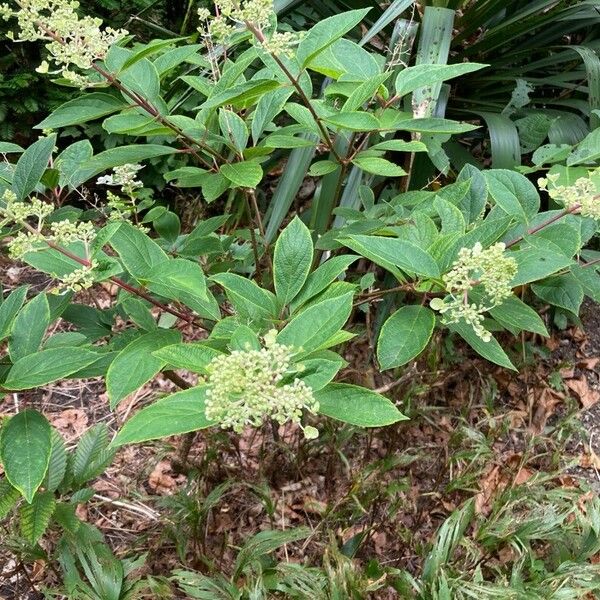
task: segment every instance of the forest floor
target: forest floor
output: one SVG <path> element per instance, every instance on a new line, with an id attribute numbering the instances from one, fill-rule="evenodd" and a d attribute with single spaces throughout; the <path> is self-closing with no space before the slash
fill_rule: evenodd
<path id="1" fill-rule="evenodd" d="M 597 305 L 586 303 L 581 316 L 582 326 L 552 331 L 552 337 L 522 339 L 520 372 L 510 372 L 480 360 L 467 348 L 434 343 L 435 353 L 406 369 L 400 383 L 373 371 L 370 346 L 364 336 L 351 345 L 346 357 L 350 364 L 342 376 L 348 381 L 365 383 L 365 379 L 394 399 L 411 420 L 385 429 L 361 432 L 322 422 L 320 439 L 307 445 L 295 427 L 282 427 L 275 433 L 268 427 L 239 436 L 217 430 L 198 433 L 189 456 L 190 478 L 178 471 L 172 460 L 180 442 L 178 438 L 122 448 L 105 474 L 93 484 L 95 497 L 78 511 L 79 517 L 99 527 L 117 555 L 147 553 L 145 571 L 166 576 L 178 568 L 230 572 L 242 542 L 260 530 L 307 526 L 312 532 L 305 540 L 286 545 L 277 556 L 282 560 L 320 565 L 332 543 L 362 566 L 375 559 L 381 567 L 397 567 L 418 575 L 423 561 L 423 552 L 448 514 L 473 497 L 477 514 L 490 515 L 495 500 L 507 487 L 531 485 L 542 473 L 548 486 L 580 489 L 582 494 L 600 491 L 600 312 Z M 115 413 L 110 411 L 101 381 L 65 382 L 31 393 L 10 394 L 0 400 L 0 417 L 11 415 L 26 406 L 41 410 L 72 446 L 90 426 L 104 420 L 113 431 L 134 411 L 175 388 L 169 380 L 159 378 L 123 402 Z M 13 564 L 8 549 L 0 547 L 0 599 L 41 598 L 30 590 L 56 583 L 53 572 L 38 560 L 26 578 L 19 573 L 3 578 Z M 385 587 L 371 597 L 384 599 L 398 597 Z"/>

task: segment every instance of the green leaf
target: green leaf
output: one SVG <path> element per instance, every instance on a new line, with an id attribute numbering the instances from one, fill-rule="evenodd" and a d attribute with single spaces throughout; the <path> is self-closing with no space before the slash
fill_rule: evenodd
<path id="1" fill-rule="evenodd" d="M 285 104 L 293 92 L 291 88 L 279 88 L 265 94 L 260 98 L 252 117 L 252 136 L 255 146 L 258 142 L 261 135 L 269 123 L 282 111 Z"/>
<path id="2" fill-rule="evenodd" d="M 556 272 L 573 264 L 573 260 L 562 252 L 560 246 L 543 238 L 537 238 L 534 236 L 528 236 L 527 243 L 523 248 L 516 251 L 511 251 L 509 255 L 516 260 L 518 267 L 518 271 L 511 284 L 514 287 L 542 279 Z"/>
<path id="3" fill-rule="evenodd" d="M 319 302 L 305 309 L 290 321 L 278 334 L 277 341 L 282 344 L 292 346 L 298 353 L 307 354 L 318 349 L 330 338 L 340 330 L 349 318 L 352 307 L 353 292 L 338 297 Z"/>
<path id="4" fill-rule="evenodd" d="M 15 167 L 12 183 L 12 190 L 16 195 L 18 200 L 24 200 L 35 188 L 39 182 L 48 166 L 56 141 L 56 133 L 47 137 L 41 138 L 28 147 L 20 157 Z"/>
<path id="5" fill-rule="evenodd" d="M 50 310 L 47 298 L 45 294 L 41 293 L 36 296 L 25 305 L 19 312 L 14 320 L 8 345 L 9 354 L 13 363 L 22 358 L 37 351 L 39 349 L 46 330 L 50 323 Z"/>
<path id="6" fill-rule="evenodd" d="M 331 258 L 323 263 L 314 271 L 310 274 L 298 295 L 294 299 L 292 303 L 292 308 L 295 309 L 327 288 L 340 274 L 344 273 L 349 266 L 360 257 L 353 255 L 340 255 Z"/>
<path id="7" fill-rule="evenodd" d="M 228 141 L 230 146 L 238 152 L 238 154 L 242 154 L 247 145 L 249 137 L 249 133 L 244 120 L 235 113 L 229 110 L 224 109 L 220 109 L 219 114 L 219 127 L 224 138 Z"/>
<path id="8" fill-rule="evenodd" d="M 200 386 L 170 395 L 154 403 L 138 412 L 126 422 L 117 435 L 112 446 L 118 446 L 183 434 L 209 427 L 216 424 L 205 417 L 205 403 L 206 387 Z"/>
<path id="9" fill-rule="evenodd" d="M 460 63 L 452 65 L 438 64 L 422 64 L 402 69 L 397 76 L 395 84 L 396 95 L 401 97 L 422 87 L 431 86 L 456 77 L 485 68 L 490 65 L 474 63 Z"/>
<path id="10" fill-rule="evenodd" d="M 600 128 L 594 130 L 589 134 L 580 142 L 567 159 L 566 163 L 569 166 L 592 163 L 600 158 Z"/>
<path id="11" fill-rule="evenodd" d="M 515 334 L 522 330 L 532 332 L 547 337 L 549 336 L 548 332 L 544 323 L 536 311 L 531 308 L 517 297 L 512 295 L 500 304 L 489 311 L 492 317 L 501 325 Z"/>
<path id="12" fill-rule="evenodd" d="M 48 117 L 35 126 L 36 129 L 56 129 L 68 126 L 77 125 L 102 117 L 117 111 L 126 106 L 121 100 L 109 94 L 98 92 L 94 92 L 66 102 L 53 111 Z"/>
<path id="13" fill-rule="evenodd" d="M 164 361 L 151 354 L 164 346 L 180 342 L 181 334 L 174 330 L 157 330 L 141 336 L 130 343 L 118 354 L 109 367 L 106 378 L 107 392 L 112 410 L 123 399 L 138 389 L 156 375 L 165 365 Z"/>
<path id="14" fill-rule="evenodd" d="M 11 368 L 3 387 L 10 390 L 21 390 L 39 387 L 66 377 L 93 363 L 101 357 L 98 353 L 78 347 L 59 347 L 40 351 L 26 356 L 16 361 Z"/>
<path id="15" fill-rule="evenodd" d="M 479 354 L 486 359 L 503 367 L 516 371 L 516 369 L 500 345 L 494 337 L 488 342 L 484 341 L 476 334 L 471 326 L 462 322 L 449 325 L 449 329 L 457 333 Z"/>
<path id="16" fill-rule="evenodd" d="M 406 175 L 406 171 L 401 167 L 387 160 L 382 158 L 365 156 L 361 157 L 360 154 L 351 162 L 363 170 L 369 173 L 386 177 L 398 177 Z"/>
<path id="17" fill-rule="evenodd" d="M 13 290 L 4 300 L 0 306 L 0 341 L 9 335 L 13 322 L 17 314 L 23 305 L 24 304 L 29 286 L 23 285 Z"/>
<path id="18" fill-rule="evenodd" d="M 302 68 L 306 67 L 313 58 L 351 30 L 362 21 L 364 17 L 369 11 L 369 9 L 348 11 L 325 19 L 314 25 L 302 39 L 297 49 L 296 54 L 298 62 Z"/>
<path id="19" fill-rule="evenodd" d="M 97 465 L 104 463 L 112 457 L 112 451 L 108 450 L 109 439 L 108 428 L 103 422 L 90 428 L 83 434 L 78 443 L 72 461 L 73 483 L 78 486 L 80 486 L 93 477 L 97 471 Z"/>
<path id="20" fill-rule="evenodd" d="M 199 264 L 182 258 L 175 258 L 154 266 L 141 281 L 153 292 L 172 300 L 180 301 L 198 312 L 202 312 L 208 300 L 205 274 Z"/>
<path id="21" fill-rule="evenodd" d="M 72 186 L 76 187 L 81 184 L 102 172 L 121 165 L 131 163 L 139 163 L 148 159 L 175 153 L 177 149 L 165 145 L 147 144 L 120 146 L 103 151 L 85 162 L 77 169 L 72 178 Z"/>
<path id="22" fill-rule="evenodd" d="M 243 103 L 249 103 L 260 97 L 265 93 L 276 88 L 280 87 L 281 84 L 276 80 L 270 79 L 268 80 L 253 80 L 237 85 L 231 87 L 225 91 L 217 93 L 209 98 L 201 105 L 203 109 L 207 109 L 219 107 L 225 105 L 239 105 Z M 187 83 L 193 87 L 196 80 L 193 76 L 183 76 L 182 79 Z"/>
<path id="23" fill-rule="evenodd" d="M 336 170 L 339 166 L 336 162 L 329 160 L 322 160 L 316 162 L 312 164 L 308 172 L 308 175 L 314 177 L 320 177 L 332 172 Z"/>
<path id="24" fill-rule="evenodd" d="M 0 142 L 0 154 L 19 153 L 23 153 L 24 149 L 20 146 L 16 144 L 8 142 Z"/>
<path id="25" fill-rule="evenodd" d="M 301 220 L 296 216 L 280 235 L 275 245 L 274 256 L 274 284 L 277 296 L 282 305 L 287 305 L 297 295 L 307 279 L 313 259 L 313 245 L 310 232 Z"/>
<path id="26" fill-rule="evenodd" d="M 539 211 L 540 201 L 538 193 L 534 185 L 522 174 L 512 171 L 500 169 L 495 169 L 484 172 L 487 182 L 489 192 L 495 202 L 503 211 L 525 223 L 529 222 L 534 215 Z"/>
<path id="27" fill-rule="evenodd" d="M 382 151 L 387 150 L 401 152 L 427 152 L 427 146 L 423 143 L 419 141 L 409 141 L 392 139 L 377 143 L 370 147 L 371 150 L 380 150 Z"/>
<path id="28" fill-rule="evenodd" d="M 128 272 L 135 278 L 142 278 L 151 272 L 152 269 L 168 261 L 168 256 L 159 246 L 144 233 L 129 223 L 123 222 L 110 239 L 110 243 L 116 251 Z"/>
<path id="29" fill-rule="evenodd" d="M 414 305 L 402 307 L 388 318 L 382 326 L 377 345 L 377 357 L 382 369 L 389 369 L 401 366 L 411 361 L 423 351 L 431 339 L 435 323 L 434 313 L 427 307 Z"/>
<path id="30" fill-rule="evenodd" d="M 256 162 L 248 161 L 224 164 L 220 167 L 220 174 L 237 187 L 256 188 L 262 179 L 263 175 L 262 167 Z"/>
<path id="31" fill-rule="evenodd" d="M 251 319 L 271 319 L 276 317 L 278 311 L 275 296 L 271 293 L 261 288 L 254 282 L 248 279 L 238 275 L 230 273 L 222 273 L 211 276 L 211 279 L 225 289 L 228 298 L 238 313 L 242 316 L 248 317 Z"/>
<path id="32" fill-rule="evenodd" d="M 68 460 L 66 446 L 64 441 L 59 433 L 54 429 L 51 430 L 51 450 L 48 467 L 43 487 L 48 491 L 53 492 L 59 487 L 63 480 L 67 469 L 67 464 Z"/>
<path id="33" fill-rule="evenodd" d="M 359 111 L 351 111 L 347 112 L 342 112 L 329 116 L 324 119 L 325 122 L 332 126 L 353 131 L 376 131 L 379 127 L 379 121 L 370 113 Z"/>
<path id="34" fill-rule="evenodd" d="M 571 273 L 548 278 L 532 284 L 531 288 L 536 295 L 545 302 L 565 309 L 577 315 L 583 301 L 584 293 L 583 287 Z"/>
<path id="35" fill-rule="evenodd" d="M 309 358 L 301 360 L 302 370 L 294 374 L 295 377 L 301 380 L 305 383 L 314 391 L 318 391 L 333 380 L 341 368 L 348 364 L 339 355 L 331 351 L 326 350 L 311 354 Z"/>
<path id="36" fill-rule="evenodd" d="M 43 415 L 36 411 L 27 409 L 13 416 L 2 429 L 2 434 L 0 438 L 0 457 L 7 479 L 21 493 L 28 503 L 31 503 L 35 493 L 43 481 L 46 473 L 51 451 L 51 427 Z"/>
<path id="37" fill-rule="evenodd" d="M 438 266 L 433 257 L 424 250 L 412 243 L 396 238 L 376 236 L 352 235 L 340 240 L 344 245 L 349 247 L 363 256 L 393 273 L 397 278 L 402 279 L 402 275 L 398 272 L 398 268 L 408 272 L 435 278 L 440 275 Z"/>
<path id="38" fill-rule="evenodd" d="M 594 269 L 586 266 L 574 265 L 571 268 L 571 272 L 583 288 L 585 294 L 595 301 L 600 303 L 600 276 Z"/>
<path id="39" fill-rule="evenodd" d="M 164 362 L 168 367 L 176 369 L 184 369 L 196 373 L 207 374 L 206 366 L 215 358 L 223 353 L 210 347 L 200 342 L 201 343 L 181 343 L 166 346 L 154 352 L 153 355 Z"/>
<path id="40" fill-rule="evenodd" d="M 31 503 L 23 505 L 20 510 L 20 527 L 23 538 L 32 546 L 34 546 L 47 529 L 56 506 L 56 502 L 52 493 L 47 491 L 42 493 L 36 494 Z"/>
<path id="41" fill-rule="evenodd" d="M 21 495 L 17 489 L 11 485 L 7 478 L 2 478 L 0 481 L 0 520 L 5 519 L 21 497 Z"/>
<path id="42" fill-rule="evenodd" d="M 79 165 L 89 160 L 93 155 L 93 148 L 89 140 L 85 139 L 74 143 L 68 146 L 59 154 L 54 163 L 55 167 L 59 170 L 59 187 L 65 187 L 69 186 L 72 189 L 77 186 L 72 184 L 72 175 L 76 172 Z"/>
<path id="43" fill-rule="evenodd" d="M 314 393 L 314 397 L 319 403 L 319 413 L 338 420 L 362 427 L 380 427 L 392 424 L 407 419 L 394 405 L 390 400 L 375 392 L 355 385 L 333 383 Z"/>
<path id="44" fill-rule="evenodd" d="M 404 119 L 395 123 L 391 123 L 389 127 L 381 125 L 381 129 L 388 129 L 406 131 L 417 133 L 438 134 L 444 134 L 448 135 L 468 132 L 478 128 L 478 126 L 446 119 L 433 117 L 431 118 Z"/>

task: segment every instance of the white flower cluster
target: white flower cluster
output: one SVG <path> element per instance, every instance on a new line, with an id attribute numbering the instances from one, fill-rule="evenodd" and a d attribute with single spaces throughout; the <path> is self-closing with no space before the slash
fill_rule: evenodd
<path id="1" fill-rule="evenodd" d="M 144 165 L 127 163 L 123 165 L 117 166 L 112 169 L 112 174 L 103 176 L 97 179 L 97 183 L 102 185 L 119 186 L 122 192 L 130 197 L 134 195 L 135 190 L 142 188 L 144 184 L 137 178 L 137 174 L 143 167 Z"/>
<path id="2" fill-rule="evenodd" d="M 94 270 L 98 265 L 97 261 L 93 260 L 89 266 L 83 266 L 68 274 L 61 277 L 54 276 L 61 281 L 60 287 L 55 291 L 58 293 L 72 291 L 76 292 L 90 288 L 94 283 Z"/>
<path id="3" fill-rule="evenodd" d="M 268 417 L 280 424 L 291 422 L 299 424 L 304 409 L 316 414 L 318 410 L 318 403 L 314 398 L 311 388 L 301 380 L 295 379 L 291 384 L 279 385 L 289 367 L 293 349 L 275 342 L 273 331 L 264 337 L 265 346 L 259 350 L 234 351 L 230 354 L 215 357 L 208 366 L 206 405 L 205 413 L 208 418 L 219 423 L 222 428 L 231 428 L 240 434 L 246 426 L 260 427 Z M 314 438 L 319 434 L 315 428 L 308 426 L 303 428 L 305 437 Z"/>
<path id="4" fill-rule="evenodd" d="M 198 9 L 197 14 L 201 24 L 198 30 L 205 38 L 219 42 L 223 42 L 235 32 L 238 27 L 243 27 L 248 23 L 261 32 L 269 27 L 271 19 L 274 13 L 273 8 L 273 0 L 215 0 L 216 16 L 212 16 L 210 12 L 205 8 Z M 299 42 L 299 36 L 291 32 L 273 32 L 268 37 L 261 41 L 262 46 L 271 54 L 293 56 L 293 47 Z"/>
<path id="5" fill-rule="evenodd" d="M 16 222 L 22 222 L 31 217 L 35 217 L 38 222 L 38 230 L 42 226 L 44 219 L 54 211 L 54 205 L 44 202 L 36 198 L 29 201 L 18 202 L 16 195 L 12 191 L 7 189 L 3 192 L 2 199 L 4 206 L 0 211 Z"/>
<path id="6" fill-rule="evenodd" d="M 540 178 L 537 183 L 541 189 L 547 190 L 550 197 L 564 204 L 566 208 L 570 208 L 578 207 L 581 215 L 600 220 L 600 186 L 595 182 L 600 181 L 600 167 L 589 173 L 589 177 L 582 177 L 577 179 L 572 186 L 555 185 L 560 175 L 556 174 L 548 174 L 546 178 Z"/>
<path id="7" fill-rule="evenodd" d="M 506 255 L 504 243 L 498 243 L 486 249 L 478 242 L 472 249 L 466 248 L 461 249 L 452 269 L 443 276 L 446 290 L 450 295 L 450 299 L 443 300 L 439 298 L 433 299 L 430 304 L 431 308 L 440 312 L 443 316 L 443 322 L 447 324 L 457 323 L 463 321 L 472 327 L 477 335 L 484 341 L 489 342 L 493 336 L 483 325 L 484 313 L 498 305 L 511 295 L 511 283 L 517 271 L 517 264 L 514 258 Z M 478 285 L 482 286 L 484 294 L 478 302 L 470 302 L 469 292 Z"/>
<path id="8" fill-rule="evenodd" d="M 77 13 L 80 4 L 74 0 L 20 0 L 14 10 L 6 3 L 0 5 L 0 16 L 7 20 L 15 16 L 20 30 L 13 38 L 22 41 L 30 41 L 43 40 L 47 42 L 46 47 L 52 60 L 62 72 L 63 77 L 84 88 L 89 82 L 85 76 L 73 70 L 73 66 L 83 70 L 89 70 L 95 61 L 104 59 L 111 45 L 126 35 L 126 31 L 109 28 L 101 29 L 102 20 L 86 16 L 80 17 Z M 44 60 L 38 69 L 41 72 L 47 72 L 50 66 Z"/>

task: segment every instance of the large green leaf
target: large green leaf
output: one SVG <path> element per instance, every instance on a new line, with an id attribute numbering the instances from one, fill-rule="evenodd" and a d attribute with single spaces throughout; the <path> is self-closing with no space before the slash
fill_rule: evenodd
<path id="1" fill-rule="evenodd" d="M 524 247 L 516 251 L 511 251 L 509 255 L 516 260 L 518 267 L 518 271 L 512 282 L 513 287 L 542 279 L 557 272 L 562 269 L 571 265 L 573 261 L 570 257 L 566 256 L 558 245 L 543 238 L 538 238 L 535 236 L 529 236 Z"/>
<path id="2" fill-rule="evenodd" d="M 21 497 L 21 495 L 17 489 L 13 486 L 11 484 L 5 476 L 0 481 L 0 520 L 3 520 L 11 511 Z"/>
<path id="3" fill-rule="evenodd" d="M 490 341 L 484 341 L 476 334 L 471 326 L 463 322 L 459 322 L 449 326 L 449 328 L 457 333 L 479 354 L 486 359 L 494 363 L 509 369 L 517 370 L 512 363 L 496 339 L 492 337 Z"/>
<path id="4" fill-rule="evenodd" d="M 308 277 L 305 283 L 299 293 L 294 299 L 292 303 L 292 308 L 295 309 L 324 290 L 342 274 L 353 263 L 360 257 L 353 255 L 340 255 L 331 258 L 323 263 L 314 271 Z"/>
<path id="5" fill-rule="evenodd" d="M 135 145 L 121 146 L 103 151 L 80 165 L 74 174 L 71 181 L 71 186 L 76 187 L 100 173 L 114 167 L 130 163 L 140 163 L 148 159 L 175 153 L 177 149 L 165 145 L 151 144 L 139 144 Z"/>
<path id="6" fill-rule="evenodd" d="M 305 309 L 292 319 L 277 336 L 277 342 L 293 347 L 297 351 L 307 354 L 318 348 L 340 330 L 349 318 L 352 307 L 353 292 L 337 297 L 319 302 Z"/>
<path id="7" fill-rule="evenodd" d="M 333 383 L 314 393 L 314 397 L 319 403 L 319 413 L 338 420 L 362 427 L 379 427 L 388 425 L 407 419 L 390 400 L 379 394 L 370 390 L 354 385 Z"/>
<path id="8" fill-rule="evenodd" d="M 297 59 L 301 67 L 307 66 L 311 60 L 341 37 L 360 23 L 370 9 L 361 9 L 342 13 L 323 20 L 314 25 L 302 39 L 298 47 L 296 54 Z"/>
<path id="9" fill-rule="evenodd" d="M 427 307 L 414 305 L 402 307 L 388 318 L 382 327 L 378 340 L 377 349 L 377 356 L 382 369 L 390 369 L 406 364 L 420 354 L 428 344 L 434 329 L 435 321 L 434 313 Z"/>
<path id="10" fill-rule="evenodd" d="M 160 263 L 151 268 L 144 277 L 139 280 L 155 293 L 170 299 L 180 301 L 195 310 L 198 305 L 198 313 L 202 311 L 208 301 L 206 279 L 203 271 L 199 264 L 182 258 L 175 258 Z"/>
<path id="11" fill-rule="evenodd" d="M 18 200 L 23 200 L 34 190 L 48 166 L 56 141 L 56 133 L 47 137 L 41 138 L 28 147 L 20 157 L 16 164 L 13 176 L 12 185 L 12 190 L 16 195 Z"/>
<path id="12" fill-rule="evenodd" d="M 164 367 L 165 362 L 153 355 L 153 352 L 165 346 L 180 342 L 181 334 L 174 330 L 157 330 L 141 336 L 130 343 L 118 354 L 109 367 L 106 378 L 107 391 L 111 408 L 115 407 L 121 400 L 138 389 L 158 373 Z"/>
<path id="13" fill-rule="evenodd" d="M 431 255 L 421 248 L 410 242 L 396 238 L 377 236 L 352 235 L 339 240 L 345 245 L 377 264 L 387 269 L 399 278 L 403 279 L 398 269 L 408 272 L 429 277 L 439 277 L 440 273 L 437 264 Z"/>
<path id="14" fill-rule="evenodd" d="M 27 409 L 12 417 L 2 429 L 2 434 L 0 438 L 0 456 L 6 477 L 15 488 L 20 491 L 26 500 L 31 503 L 35 493 L 43 481 L 46 473 L 51 451 L 51 427 L 43 415 L 36 411 Z"/>
<path id="15" fill-rule="evenodd" d="M 280 235 L 276 243 L 274 253 L 274 283 L 277 296 L 282 305 L 286 305 L 295 298 L 303 286 L 308 276 L 313 258 L 313 244 L 309 230 L 299 218 L 295 217 Z"/>
<path id="16" fill-rule="evenodd" d="M 59 347 L 40 351 L 26 356 L 16 361 L 9 371 L 6 382 L 2 385 L 8 390 L 19 390 L 35 388 L 65 378 L 91 364 L 101 357 L 98 353 L 79 347 Z"/>
<path id="17" fill-rule="evenodd" d="M 579 282 L 571 273 L 551 277 L 532 284 L 531 288 L 535 294 L 545 302 L 565 309 L 577 315 L 583 301 L 584 293 L 583 287 Z"/>
<path id="18" fill-rule="evenodd" d="M 41 129 L 56 129 L 68 126 L 81 124 L 107 115 L 115 112 L 126 105 L 119 99 L 109 94 L 98 92 L 93 92 L 68 101 L 57 108 L 34 128 Z"/>
<path id="19" fill-rule="evenodd" d="M 138 412 L 126 422 L 117 435 L 112 445 L 117 446 L 162 438 L 194 431 L 216 424 L 205 417 L 205 402 L 206 386 L 199 386 L 170 395 L 154 403 Z"/>
<path id="20" fill-rule="evenodd" d="M 25 301 L 28 289 L 28 286 L 24 285 L 15 289 L 5 298 L 0 306 L 0 341 L 9 335 L 13 322 L 17 314 L 23 305 Z"/>
<path id="21" fill-rule="evenodd" d="M 549 334 L 543 321 L 536 311 L 530 307 L 517 297 L 512 295 L 504 300 L 501 304 L 490 310 L 491 316 L 500 324 L 515 334 L 523 330 L 539 334 L 548 338 Z"/>
<path id="22" fill-rule="evenodd" d="M 497 205 L 505 212 L 523 222 L 527 224 L 538 211 L 540 206 L 540 200 L 539 195 L 534 185 L 524 176 L 519 173 L 512 171 L 500 169 L 495 169 L 490 171 L 484 172 L 487 182 L 489 192 Z"/>
<path id="23" fill-rule="evenodd" d="M 259 163 L 252 161 L 245 161 L 236 163 L 229 163 L 221 165 L 219 172 L 236 187 L 256 188 L 260 182 L 263 176 L 263 170 Z"/>
<path id="24" fill-rule="evenodd" d="M 432 86 L 438 83 L 484 68 L 489 65 L 474 63 L 459 63 L 454 65 L 438 64 L 422 64 L 406 68 L 400 71 L 396 79 L 395 86 L 397 96 L 401 97 L 421 87 Z"/>
<path id="25" fill-rule="evenodd" d="M 46 294 L 41 293 L 36 296 L 25 305 L 19 312 L 14 321 L 8 346 L 10 356 L 13 363 L 22 358 L 37 351 L 40 347 L 45 332 L 50 323 L 50 310 Z"/>
<path id="26" fill-rule="evenodd" d="M 129 223 L 123 222 L 110 239 L 110 243 L 117 252 L 125 267 L 134 278 L 142 278 L 151 272 L 153 268 L 168 260 L 166 253 L 152 240 L 140 230 Z"/>
<path id="27" fill-rule="evenodd" d="M 221 273 L 212 276 L 211 279 L 225 289 L 228 298 L 236 310 L 240 315 L 248 317 L 252 319 L 274 319 L 277 315 L 277 303 L 274 295 L 267 290 L 262 289 L 254 282 L 244 277 L 231 273 Z"/>
<path id="28" fill-rule="evenodd" d="M 215 358 L 223 353 L 205 344 L 201 343 L 181 343 L 166 346 L 154 352 L 153 355 L 163 361 L 169 367 L 177 369 L 184 369 L 196 373 L 207 374 L 206 366 Z"/>
<path id="29" fill-rule="evenodd" d="M 20 510 L 20 527 L 23 538 L 33 547 L 44 533 L 48 526 L 53 513 L 56 506 L 56 502 L 52 492 L 46 491 L 35 495 L 31 503 L 23 505 Z"/>

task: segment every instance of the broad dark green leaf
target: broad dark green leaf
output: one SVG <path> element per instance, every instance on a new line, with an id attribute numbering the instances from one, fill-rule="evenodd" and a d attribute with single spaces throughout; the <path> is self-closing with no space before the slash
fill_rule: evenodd
<path id="1" fill-rule="evenodd" d="M 302 39 L 298 47 L 296 54 L 297 59 L 301 67 L 308 66 L 312 59 L 361 22 L 365 15 L 368 13 L 369 9 L 362 9 L 345 12 L 325 19 L 314 25 Z"/>
<path id="2" fill-rule="evenodd" d="M 2 429 L 2 434 L 0 438 L 0 458 L 7 478 L 14 488 L 20 491 L 28 503 L 32 502 L 35 493 L 43 481 L 46 473 L 51 451 L 51 427 L 43 415 L 36 411 L 27 409 L 13 416 Z"/>
<path id="3" fill-rule="evenodd" d="M 206 366 L 216 357 L 223 353 L 210 347 L 202 343 L 180 343 L 166 346 L 154 352 L 153 355 L 163 361 L 168 367 L 176 369 L 184 369 L 196 373 L 207 374 Z"/>
<path id="4" fill-rule="evenodd" d="M 280 235 L 275 245 L 274 256 L 274 283 L 277 296 L 282 305 L 286 305 L 295 298 L 303 286 L 310 270 L 313 258 L 313 245 L 310 231 L 298 217 L 295 217 Z"/>
<path id="5" fill-rule="evenodd" d="M 153 268 L 168 260 L 166 253 L 157 244 L 141 231 L 129 223 L 123 222 L 110 239 L 110 243 L 117 252 L 125 267 L 134 278 L 142 278 L 149 274 Z"/>
<path id="6" fill-rule="evenodd" d="M 56 129 L 68 126 L 81 124 L 110 114 L 126 106 L 123 101 L 111 95 L 100 92 L 93 92 L 68 101 L 57 108 L 34 128 L 41 129 Z"/>
<path id="7" fill-rule="evenodd" d="M 422 87 L 435 85 L 442 82 L 483 68 L 490 65 L 475 63 L 458 63 L 453 65 L 441 64 L 422 64 L 402 69 L 397 76 L 395 84 L 396 95 L 401 97 Z"/>
<path id="8" fill-rule="evenodd" d="M 46 330 L 50 323 L 50 310 L 46 294 L 41 293 L 36 296 L 25 305 L 19 312 L 14 320 L 8 345 L 9 353 L 13 363 L 26 356 L 35 352 L 39 349 Z"/>
<path id="9" fill-rule="evenodd" d="M 424 250 L 412 243 L 396 238 L 377 236 L 352 235 L 340 240 L 343 244 L 388 270 L 401 279 L 400 269 L 407 272 L 430 277 L 440 277 L 439 269 L 434 259 Z"/>
<path id="10" fill-rule="evenodd" d="M 274 295 L 268 291 L 261 288 L 254 282 L 241 276 L 231 273 L 220 273 L 210 278 L 225 289 L 228 298 L 236 310 L 240 315 L 254 319 L 272 319 L 276 317 L 278 312 L 277 303 Z"/>
<path id="11" fill-rule="evenodd" d="M 133 415 L 123 426 L 113 442 L 113 446 L 117 446 L 162 438 L 174 435 L 178 435 L 209 427 L 216 424 L 205 417 L 205 401 L 206 387 L 200 386 L 170 395 L 152 404 Z"/>
<path id="12" fill-rule="evenodd" d="M 532 284 L 531 288 L 534 293 L 545 302 L 565 309 L 577 315 L 583 301 L 584 293 L 583 288 L 579 282 L 571 273 L 550 277 Z"/>
<path id="13" fill-rule="evenodd" d="M 449 325 L 450 330 L 454 331 L 460 335 L 476 352 L 486 359 L 503 367 L 516 371 L 516 369 L 496 339 L 492 337 L 490 341 L 486 342 L 476 335 L 472 327 L 462 322 Z"/>
<path id="14" fill-rule="evenodd" d="M 337 297 L 319 302 L 305 309 L 290 321 L 278 334 L 277 341 L 282 344 L 292 346 L 298 353 L 307 354 L 319 348 L 341 329 L 348 319 L 352 308 L 353 292 Z"/>
<path id="15" fill-rule="evenodd" d="M 362 427 L 380 427 L 392 424 L 407 419 L 395 406 L 390 400 L 379 394 L 370 390 L 354 385 L 333 383 L 314 393 L 315 398 L 319 403 L 319 413 L 338 420 Z"/>
<path id="16" fill-rule="evenodd" d="M 16 361 L 9 371 L 6 382 L 2 385 L 7 389 L 12 390 L 29 389 L 45 385 L 66 377 L 90 365 L 101 357 L 98 353 L 79 347 L 59 347 L 40 351 L 26 356 Z"/>
<path id="17" fill-rule="evenodd" d="M 30 504 L 24 504 L 20 510 L 20 525 L 21 535 L 31 546 L 35 545 L 45 532 L 49 524 L 56 505 L 53 493 L 48 491 L 44 491 L 35 495 Z"/>
<path id="18" fill-rule="evenodd" d="M 220 168 L 220 174 L 237 187 L 256 188 L 262 179 L 263 175 L 262 167 L 259 163 L 251 161 L 246 161 L 242 162 L 222 164 Z"/>
<path id="19" fill-rule="evenodd" d="M 402 307 L 389 317 L 381 328 L 377 345 L 377 357 L 382 369 L 389 369 L 401 366 L 411 361 L 423 351 L 429 342 L 435 325 L 435 315 L 428 307 L 414 305 Z"/>
<path id="20" fill-rule="evenodd" d="M 25 301 L 28 289 L 28 285 L 23 285 L 13 290 L 4 300 L 0 306 L 0 340 L 6 338 L 9 334 L 15 317 L 23 305 Z"/>
<path id="21" fill-rule="evenodd" d="M 157 330 L 141 336 L 129 344 L 118 354 L 109 367 L 106 378 L 107 391 L 111 408 L 115 407 L 121 400 L 138 389 L 158 373 L 164 367 L 165 362 L 153 355 L 153 352 L 165 346 L 180 342 L 181 334 L 174 330 Z"/>
<path id="22" fill-rule="evenodd" d="M 12 185 L 12 190 L 16 195 L 18 200 L 24 200 L 35 188 L 39 182 L 48 166 L 56 141 L 56 133 L 47 137 L 41 138 L 28 147 L 19 158 L 16 164 L 13 176 Z"/>

